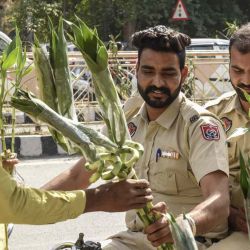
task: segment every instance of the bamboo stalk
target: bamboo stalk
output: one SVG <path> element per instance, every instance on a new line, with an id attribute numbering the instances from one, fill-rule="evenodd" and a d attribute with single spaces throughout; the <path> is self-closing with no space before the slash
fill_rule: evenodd
<path id="1" fill-rule="evenodd" d="M 4 123 L 3 110 L 5 91 L 5 87 L 6 75 L 2 70 L 1 75 L 1 85 L 0 102 L 0 124 L 1 134 L 2 150 L 5 155 L 6 153 L 6 145 L 5 138 Z"/>

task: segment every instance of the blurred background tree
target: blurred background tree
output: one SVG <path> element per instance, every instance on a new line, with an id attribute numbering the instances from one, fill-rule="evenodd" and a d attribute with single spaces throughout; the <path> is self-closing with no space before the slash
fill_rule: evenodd
<path id="1" fill-rule="evenodd" d="M 76 15 L 85 20 L 87 24 L 92 27 L 96 27 L 100 36 L 104 41 L 108 41 L 110 34 L 116 35 L 120 34 L 119 40 L 128 42 L 131 35 L 134 31 L 158 24 L 168 25 L 172 27 L 188 34 L 192 37 L 221 37 L 221 32 L 225 33 L 225 29 L 229 26 L 225 23 L 236 23 L 240 25 L 248 21 L 250 17 L 250 1 L 240 0 L 228 0 L 224 1 L 212 0 L 183 0 L 191 19 L 188 21 L 172 21 L 171 19 L 177 0 L 86 0 L 0 0 L 0 29 L 7 33 L 11 33 L 14 28 L 14 22 L 16 21 L 19 29 L 23 32 L 21 34 L 24 40 L 32 41 L 33 33 L 36 31 L 41 41 L 47 42 L 47 15 L 50 15 L 55 22 L 61 13 L 67 19 L 74 20 Z"/>

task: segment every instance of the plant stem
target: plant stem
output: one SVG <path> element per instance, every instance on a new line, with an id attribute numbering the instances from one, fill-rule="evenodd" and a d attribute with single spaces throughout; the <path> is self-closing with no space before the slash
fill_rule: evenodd
<path id="1" fill-rule="evenodd" d="M 16 112 L 15 108 L 12 108 L 12 129 L 11 144 L 11 152 L 15 152 L 15 130 L 16 116 Z"/>
<path id="2" fill-rule="evenodd" d="M 146 227 L 153 223 L 159 219 L 161 218 L 161 216 L 160 214 L 156 214 L 150 213 L 151 209 L 153 208 L 153 204 L 152 202 L 148 202 L 144 208 L 138 209 L 137 210 L 137 214 L 138 216 L 142 221 L 145 227 Z M 157 250 L 173 250 L 173 244 L 171 243 L 165 243 L 158 247 L 157 246 Z M 133 174 L 135 175 L 131 178 L 137 180 L 138 178 L 136 174 Z"/>
<path id="3" fill-rule="evenodd" d="M 6 144 L 5 140 L 4 123 L 3 111 L 4 99 L 5 89 L 6 73 L 5 75 L 3 71 L 1 74 L 1 81 L 2 85 L 1 85 L 0 102 L 0 122 L 1 138 L 2 146 L 2 150 L 4 153 L 5 155 L 6 151 Z"/>

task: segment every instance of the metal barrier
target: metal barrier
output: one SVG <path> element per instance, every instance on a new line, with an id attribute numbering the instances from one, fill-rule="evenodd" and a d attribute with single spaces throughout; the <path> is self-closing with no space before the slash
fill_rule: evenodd
<path id="1" fill-rule="evenodd" d="M 189 66 L 189 75 L 184 85 L 183 90 L 189 98 L 197 102 L 202 103 L 215 98 L 226 92 L 232 90 L 229 78 L 228 70 L 229 56 L 228 51 L 187 51 L 187 62 Z M 81 52 L 68 52 L 69 65 L 72 75 L 72 85 L 76 109 L 80 121 L 91 121 L 101 119 L 100 116 L 92 84 L 91 74 L 87 67 L 87 66 L 80 53 Z M 122 51 L 115 55 L 110 54 L 109 64 L 111 73 L 118 88 L 120 96 L 126 99 L 136 87 L 136 81 L 134 76 L 137 57 L 137 51 Z M 25 85 L 36 93 L 37 91 L 37 87 L 35 74 L 33 72 L 33 76 L 26 80 Z M 28 53 L 28 57 L 32 60 L 32 54 Z"/>

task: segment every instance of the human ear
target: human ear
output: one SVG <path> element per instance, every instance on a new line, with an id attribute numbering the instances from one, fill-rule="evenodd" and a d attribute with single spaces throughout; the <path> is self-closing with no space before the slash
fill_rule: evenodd
<path id="1" fill-rule="evenodd" d="M 188 68 L 189 67 L 185 66 L 184 67 L 181 71 L 181 84 L 184 83 L 185 80 L 188 74 Z"/>

